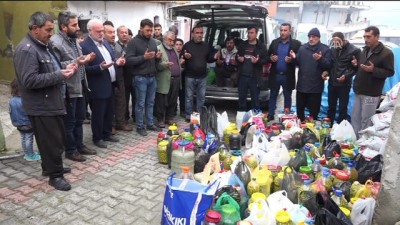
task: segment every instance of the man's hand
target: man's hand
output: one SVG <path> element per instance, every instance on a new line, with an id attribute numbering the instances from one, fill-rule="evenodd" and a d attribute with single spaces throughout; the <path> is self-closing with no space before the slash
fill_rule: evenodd
<path id="1" fill-rule="evenodd" d="M 157 59 L 161 59 L 162 55 L 162 53 L 160 49 L 157 51 L 155 58 L 156 56 Z"/>
<path id="2" fill-rule="evenodd" d="M 171 62 L 167 60 L 167 61 L 164 62 L 164 65 L 168 68 L 170 69 L 172 67 L 173 63 L 174 62 Z"/>
<path id="3" fill-rule="evenodd" d="M 257 63 L 259 59 L 259 55 L 256 56 L 258 57 L 251 56 L 251 61 L 253 64 Z"/>
<path id="4" fill-rule="evenodd" d="M 185 60 L 183 54 L 180 58 L 180 63 L 183 64 L 185 63 Z"/>
<path id="5" fill-rule="evenodd" d="M 66 68 L 67 69 L 73 71 L 74 74 L 76 72 L 78 68 L 78 64 L 76 63 L 71 63 L 67 65 Z"/>
<path id="6" fill-rule="evenodd" d="M 64 77 L 65 79 L 69 79 L 71 77 L 75 74 L 74 70 L 70 69 L 61 69 L 60 71 Z"/>
<path id="7" fill-rule="evenodd" d="M 292 50 L 291 49 L 289 53 L 292 59 L 295 59 L 296 57 L 296 53 Z"/>
<path id="8" fill-rule="evenodd" d="M 88 63 L 89 62 L 93 61 L 93 60 L 96 56 L 97 55 L 93 52 L 92 52 L 87 55 L 86 56 L 84 55 L 79 56 L 76 60 L 76 61 L 78 64 L 79 65 L 84 65 Z"/>
<path id="9" fill-rule="evenodd" d="M 346 79 L 344 75 L 341 75 L 338 79 L 337 77 L 337 81 L 341 83 L 343 83 L 345 80 Z"/>
<path id="10" fill-rule="evenodd" d="M 285 62 L 287 63 L 291 63 L 292 61 L 292 57 L 286 56 L 285 57 Z"/>
<path id="11" fill-rule="evenodd" d="M 273 54 L 271 54 L 270 59 L 272 62 L 277 62 L 278 60 L 278 56 Z"/>
<path id="12" fill-rule="evenodd" d="M 315 53 L 312 55 L 314 59 L 318 61 L 319 60 L 322 58 L 322 52 L 320 51 L 319 53 Z"/>
<path id="13" fill-rule="evenodd" d="M 239 62 L 244 62 L 244 56 L 238 56 L 237 59 Z"/>
<path id="14" fill-rule="evenodd" d="M 153 51 L 149 52 L 148 49 L 149 48 L 147 48 L 144 55 L 145 60 L 148 60 L 154 58 L 156 53 Z"/>
<path id="15" fill-rule="evenodd" d="M 188 53 L 185 49 L 184 56 L 185 59 L 190 59 L 192 57 L 190 53 Z"/>
<path id="16" fill-rule="evenodd" d="M 360 63 L 360 68 L 365 71 L 368 72 L 373 72 L 374 66 L 374 65 L 371 61 L 367 61 L 369 62 L 369 65 L 361 64 Z"/>
<path id="17" fill-rule="evenodd" d="M 355 56 L 354 55 L 351 62 L 353 66 L 357 66 L 358 64 L 358 62 Z"/>
<path id="18" fill-rule="evenodd" d="M 220 60 L 221 54 L 220 50 L 216 52 L 214 56 L 214 59 L 219 60 Z"/>
<path id="19" fill-rule="evenodd" d="M 116 60 L 115 64 L 119 66 L 124 66 L 126 62 L 126 60 L 124 56 L 122 56 Z"/>
<path id="20" fill-rule="evenodd" d="M 100 64 L 100 67 L 103 69 L 107 69 L 113 65 L 115 63 L 113 62 L 112 61 L 107 63 L 108 62 L 104 61 Z"/>
<path id="21" fill-rule="evenodd" d="M 329 77 L 329 75 L 328 71 L 323 71 L 321 77 L 323 80 L 327 80 Z"/>

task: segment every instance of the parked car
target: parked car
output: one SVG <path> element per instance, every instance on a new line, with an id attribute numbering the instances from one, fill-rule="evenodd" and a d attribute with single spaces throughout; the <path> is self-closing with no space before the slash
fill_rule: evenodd
<path id="1" fill-rule="evenodd" d="M 277 21 L 269 17 L 267 9 L 261 6 L 252 5 L 248 3 L 236 2 L 210 2 L 206 3 L 194 3 L 170 7 L 169 12 L 170 19 L 174 20 L 178 17 L 184 17 L 192 20 L 191 25 L 198 24 L 204 28 L 204 40 L 211 46 L 217 49 L 223 47 L 225 39 L 229 36 L 233 36 L 238 39 L 247 40 L 247 28 L 252 25 L 259 28 L 259 35 L 258 39 L 268 47 L 272 40 L 279 37 L 279 25 Z M 227 100 L 238 100 L 238 88 L 228 84 L 223 87 L 217 87 L 216 84 L 208 84 L 206 90 L 206 99 Z M 270 65 L 266 64 L 263 68 L 262 80 L 260 90 L 260 103 L 265 105 L 269 99 L 268 77 Z M 248 94 L 248 99 L 250 102 L 250 94 Z M 211 63 L 209 67 L 214 67 Z"/>

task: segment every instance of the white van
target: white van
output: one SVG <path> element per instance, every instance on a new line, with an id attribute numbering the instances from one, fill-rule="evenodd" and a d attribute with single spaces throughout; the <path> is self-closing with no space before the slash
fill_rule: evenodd
<path id="1" fill-rule="evenodd" d="M 319 29 L 321 35 L 320 40 L 320 42 L 326 45 L 329 45 L 330 39 L 330 35 L 327 29 L 324 25 L 321 25 L 309 23 L 299 23 L 295 29 L 295 33 L 294 38 L 298 40 L 303 44 L 307 43 L 309 39 L 308 38 L 308 32 L 313 28 L 318 28 L 318 31 Z"/>

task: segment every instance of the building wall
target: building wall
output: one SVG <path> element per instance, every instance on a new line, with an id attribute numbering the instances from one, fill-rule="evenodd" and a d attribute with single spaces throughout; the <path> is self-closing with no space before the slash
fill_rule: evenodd
<path id="1" fill-rule="evenodd" d="M 50 13 L 54 16 L 58 16 L 58 12 L 66 8 L 66 1 L 0 1 L 0 67 L 0 82 L 4 83 L 8 83 L 14 79 L 15 74 L 12 57 L 14 49 L 26 34 L 28 31 L 28 21 L 31 15 L 36 11 L 42 11 Z"/>
<path id="2" fill-rule="evenodd" d="M 88 19 L 97 18 L 103 21 L 108 20 L 112 21 L 116 29 L 119 25 L 124 25 L 131 29 L 135 36 L 140 28 L 140 20 L 147 18 L 153 21 L 155 16 L 159 16 L 159 22 L 162 26 L 163 33 L 167 30 L 170 25 L 167 20 L 166 16 L 167 8 L 169 3 L 146 2 L 126 1 L 95 1 L 91 2 L 87 1 L 68 1 L 68 8 L 72 11 L 76 12 L 80 17 L 80 19 Z"/>

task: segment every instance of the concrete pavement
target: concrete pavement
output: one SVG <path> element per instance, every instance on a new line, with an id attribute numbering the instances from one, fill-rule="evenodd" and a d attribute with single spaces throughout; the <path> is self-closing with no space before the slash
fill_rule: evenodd
<path id="1" fill-rule="evenodd" d="M 170 171 L 165 165 L 159 164 L 156 151 L 156 132 L 150 132 L 147 137 L 137 136 L 136 131 L 130 132 L 118 131 L 115 137 L 120 139 L 120 143 L 109 143 L 109 148 L 101 149 L 94 146 L 91 141 L 91 135 L 90 124 L 84 124 L 84 142 L 88 147 L 96 149 L 98 154 L 94 156 L 87 156 L 88 160 L 84 162 L 76 162 L 65 159 L 64 164 L 72 168 L 72 172 L 64 177 L 71 182 L 72 188 L 69 192 L 57 191 L 47 184 L 48 178 L 41 176 L 40 162 L 27 162 L 21 156 L 8 159 L 0 159 L 0 224 L 10 225 L 15 224 L 107 224 L 146 224 L 155 225 L 160 224 L 163 199 L 165 188 L 165 181 Z M 8 106 L 9 90 L 7 85 L 0 84 L 0 117 L 6 137 L 6 142 L 9 149 L 8 155 L 22 150 L 18 131 L 11 125 L 8 113 Z M 188 126 L 179 116 L 178 127 Z"/>

